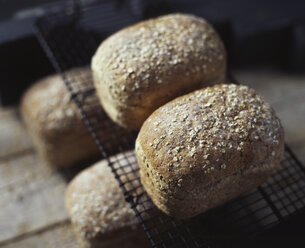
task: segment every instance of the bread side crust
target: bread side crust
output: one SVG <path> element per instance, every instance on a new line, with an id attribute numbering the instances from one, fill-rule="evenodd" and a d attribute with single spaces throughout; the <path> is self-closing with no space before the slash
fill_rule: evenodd
<path id="1" fill-rule="evenodd" d="M 29 118 L 27 115 L 23 114 L 23 119 L 26 124 L 28 130 L 30 134 L 36 149 L 40 156 L 46 161 L 48 165 L 55 167 L 66 167 L 74 164 L 91 157 L 96 156 L 100 153 L 90 134 L 86 132 L 85 133 L 79 132 L 77 136 L 68 137 L 59 139 L 55 139 L 49 140 L 44 138 L 43 134 L 38 131 L 39 130 L 35 125 L 34 120 Z"/>
<path id="2" fill-rule="evenodd" d="M 133 230 L 127 229 L 122 229 L 116 232 L 114 232 L 106 236 L 102 237 L 98 237 L 90 240 L 86 239 L 78 234 L 79 233 L 76 233 L 78 242 L 80 247 L 83 248 L 115 248 L 119 247 L 124 248 L 149 248 L 151 247 L 148 240 L 141 227 L 137 227 L 139 228 Z"/>
<path id="3" fill-rule="evenodd" d="M 228 175 L 212 183 L 195 186 L 197 192 L 193 192 L 185 191 L 183 185 L 178 186 L 180 192 L 177 195 L 177 189 L 172 193 L 169 186 L 170 182 L 163 182 L 160 180 L 160 176 L 155 170 L 150 161 L 146 156 L 138 139 L 136 143 L 136 148 L 140 170 L 140 176 L 141 182 L 154 203 L 161 211 L 177 219 L 187 219 L 220 205 L 241 195 L 246 192 L 253 190 L 267 180 L 274 172 L 280 161 L 279 159 L 267 161 L 262 163 L 248 166 L 247 169 L 235 171 Z"/>
<path id="4" fill-rule="evenodd" d="M 166 95 L 159 98 L 157 102 L 152 105 L 148 106 L 143 106 L 141 103 L 141 97 L 139 100 L 139 104 L 133 105 L 124 104 L 119 100 L 112 97 L 106 84 L 101 83 L 103 79 L 98 79 L 97 73 L 93 72 L 94 84 L 98 94 L 100 102 L 104 110 L 113 121 L 123 127 L 127 129 L 134 130 L 139 130 L 144 122 L 150 115 L 154 110 L 166 103 L 170 100 L 176 95 L 180 96 L 190 92 L 193 90 L 206 86 L 213 85 L 217 83 L 224 82 L 225 78 L 225 67 L 223 71 L 214 78 L 204 82 L 201 86 L 189 87 L 189 85 L 187 89 L 180 90 L 180 93 L 173 94 L 174 89 L 170 89 L 172 96 Z"/>

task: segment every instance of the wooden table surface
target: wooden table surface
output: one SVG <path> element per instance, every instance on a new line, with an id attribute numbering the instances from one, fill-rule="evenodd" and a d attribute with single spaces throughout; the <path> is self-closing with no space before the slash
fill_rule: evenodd
<path id="1" fill-rule="evenodd" d="M 33 148 L 31 140 L 20 118 L 18 107 L 0 108 L 0 217 L 0 247 L 10 248 L 29 247 L 33 248 L 48 247 L 78 247 L 64 206 L 64 194 L 67 183 L 66 177 L 60 172 L 47 166 L 38 156 Z M 305 162 L 305 75 L 291 75 L 273 70 L 250 69 L 252 70 L 235 71 L 234 75 L 241 83 L 246 84 L 254 88 L 264 96 L 274 107 L 284 126 L 287 142 L 304 165 Z"/>

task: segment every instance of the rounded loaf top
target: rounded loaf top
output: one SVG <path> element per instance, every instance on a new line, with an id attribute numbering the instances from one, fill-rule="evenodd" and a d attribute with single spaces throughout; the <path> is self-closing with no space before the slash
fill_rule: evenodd
<path id="1" fill-rule="evenodd" d="M 267 162 L 271 163 L 280 160 L 283 154 L 284 138 L 282 126 L 274 111 L 268 103 L 252 89 L 245 86 L 220 84 L 202 89 L 178 98 L 157 109 L 144 123 L 137 138 L 136 146 L 141 148 L 145 157 L 163 181 L 170 180 L 181 186 L 185 177 L 190 177 L 192 181 L 197 181 L 208 183 L 241 170 Z"/>
<path id="2" fill-rule="evenodd" d="M 71 132 L 71 127 L 76 127 L 75 123 L 80 123 L 76 121 L 81 119 L 80 115 L 74 103 L 71 99 L 70 95 L 60 75 L 53 75 L 45 78 L 36 83 L 27 90 L 22 99 L 21 107 L 24 114 L 28 116 L 29 119 L 36 121 L 37 129 L 43 136 L 53 137 L 63 132 Z"/>
<path id="3" fill-rule="evenodd" d="M 111 171 L 106 160 L 102 160 L 96 164 L 77 175 L 69 185 L 66 194 L 66 208 L 76 229 L 81 236 L 89 240 L 118 231 L 125 228 L 133 229 L 136 228 L 138 223 L 133 211 L 125 200 L 119 185 Z"/>
<path id="4" fill-rule="evenodd" d="M 108 93 L 113 99 L 117 99 L 122 104 L 132 104 L 143 107 L 149 106 L 155 102 L 162 102 L 164 98 L 171 96 L 176 97 L 179 92 L 189 92 L 193 89 L 198 88 L 198 84 L 205 83 L 219 77 L 219 74 L 224 74 L 226 65 L 226 55 L 223 43 L 213 28 L 203 19 L 191 15 L 179 14 L 170 14 L 154 19 L 147 20 L 126 28 L 118 32 L 111 36 L 102 43 L 95 54 L 92 60 L 92 69 L 98 82 L 107 86 Z M 163 85 L 167 85 L 165 89 Z"/>
<path id="5" fill-rule="evenodd" d="M 87 133 L 88 131 L 83 122 L 80 113 L 71 97 L 71 95 L 66 86 L 62 77 L 58 74 L 54 74 L 41 79 L 32 85 L 24 94 L 21 101 L 21 109 L 24 115 L 30 122 L 34 122 L 36 132 L 38 132 L 46 139 L 56 139 L 62 135 L 73 134 L 73 130 L 79 133 Z M 90 68 L 86 67 L 79 67 L 66 72 L 65 71 L 66 76 L 72 78 L 76 81 L 76 85 L 81 84 L 84 89 L 90 89 L 91 86 L 86 81 L 82 82 L 84 77 L 91 73 Z"/>

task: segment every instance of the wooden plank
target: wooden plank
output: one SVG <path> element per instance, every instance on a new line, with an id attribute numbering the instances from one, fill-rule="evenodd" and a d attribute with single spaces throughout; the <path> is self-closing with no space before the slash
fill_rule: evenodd
<path id="1" fill-rule="evenodd" d="M 77 242 L 72 229 L 70 223 L 66 223 L 59 225 L 55 225 L 54 227 L 48 228 L 39 232 L 20 238 L 21 239 L 12 240 L 12 242 L 6 244 L 0 245 L 1 248 L 39 248 L 43 247 L 54 248 L 71 248 L 78 247 Z"/>
<path id="2" fill-rule="evenodd" d="M 285 132 L 285 138 L 287 143 L 291 145 L 298 142 L 305 140 L 305 127 L 304 129 L 305 121 L 305 75 L 291 75 L 276 71 L 265 70 L 257 69 L 258 70 L 240 71 L 236 71 L 234 74 L 239 82 L 248 85 L 256 90 L 265 97 L 266 100 L 273 106 L 282 122 Z"/>
<path id="3" fill-rule="evenodd" d="M 32 143 L 24 125 L 23 124 L 20 119 L 19 112 L 17 108 L 0 108 L 0 159 L 6 159 L 16 154 L 27 150 L 32 149 Z"/>
<path id="4" fill-rule="evenodd" d="M 6 161 L 0 162 L 0 243 L 4 241 L 44 227 L 68 219 L 64 206 L 64 193 L 67 184 L 61 174 L 47 166 L 44 162 L 39 159 L 36 153 L 31 153 Z"/>

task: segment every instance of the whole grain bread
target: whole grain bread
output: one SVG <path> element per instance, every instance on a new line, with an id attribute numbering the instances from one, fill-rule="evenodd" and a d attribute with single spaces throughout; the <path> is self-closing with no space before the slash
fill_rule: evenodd
<path id="1" fill-rule="evenodd" d="M 99 154 L 98 148 L 83 121 L 80 114 L 67 89 L 60 75 L 52 75 L 36 82 L 25 92 L 21 102 L 21 111 L 23 118 L 30 133 L 33 138 L 34 144 L 40 154 L 50 165 L 58 167 L 68 166 L 90 158 Z M 91 73 L 89 68 L 81 68 L 70 71 L 69 74 L 78 75 L 73 77 L 76 80 L 82 80 L 77 77 L 87 73 Z M 89 88 L 93 86 L 87 85 L 83 85 Z"/>
<path id="2" fill-rule="evenodd" d="M 99 46 L 92 60 L 91 66 L 98 95 L 105 110 L 112 120 L 125 128 L 138 130 L 146 118 L 156 109 L 170 100 L 204 86 L 222 82 L 225 76 L 226 64 L 226 54 L 224 46 L 216 31 L 204 19 L 190 15 L 180 14 L 171 14 L 154 19 L 147 20 L 126 28 L 112 35 Z"/>
<path id="3" fill-rule="evenodd" d="M 282 158 L 284 149 L 284 136 L 282 126 L 273 109 L 264 99 L 253 90 L 245 86 L 238 86 L 233 84 L 225 85 L 221 84 L 199 90 L 176 99 L 157 109 L 143 124 L 136 141 L 136 151 L 140 172 L 141 181 L 145 189 L 157 207 L 167 214 L 179 219 L 185 219 L 193 216 L 215 207 L 245 192 L 252 190 L 264 182 L 271 175 Z"/>
<path id="4" fill-rule="evenodd" d="M 150 247 L 149 242 L 143 230 L 139 225 L 134 213 L 125 199 L 117 181 L 111 171 L 106 160 L 103 160 L 85 170 L 75 177 L 68 187 L 66 194 L 66 208 L 71 218 L 72 223 L 79 240 L 81 247 L 94 247 L 113 248 L 120 247 L 124 248 L 145 247 Z M 128 179 L 122 177 L 123 183 Z M 138 166 L 135 161 L 134 166 Z M 132 176 L 138 177 L 138 174 Z M 119 160 L 122 162 L 122 158 Z"/>

